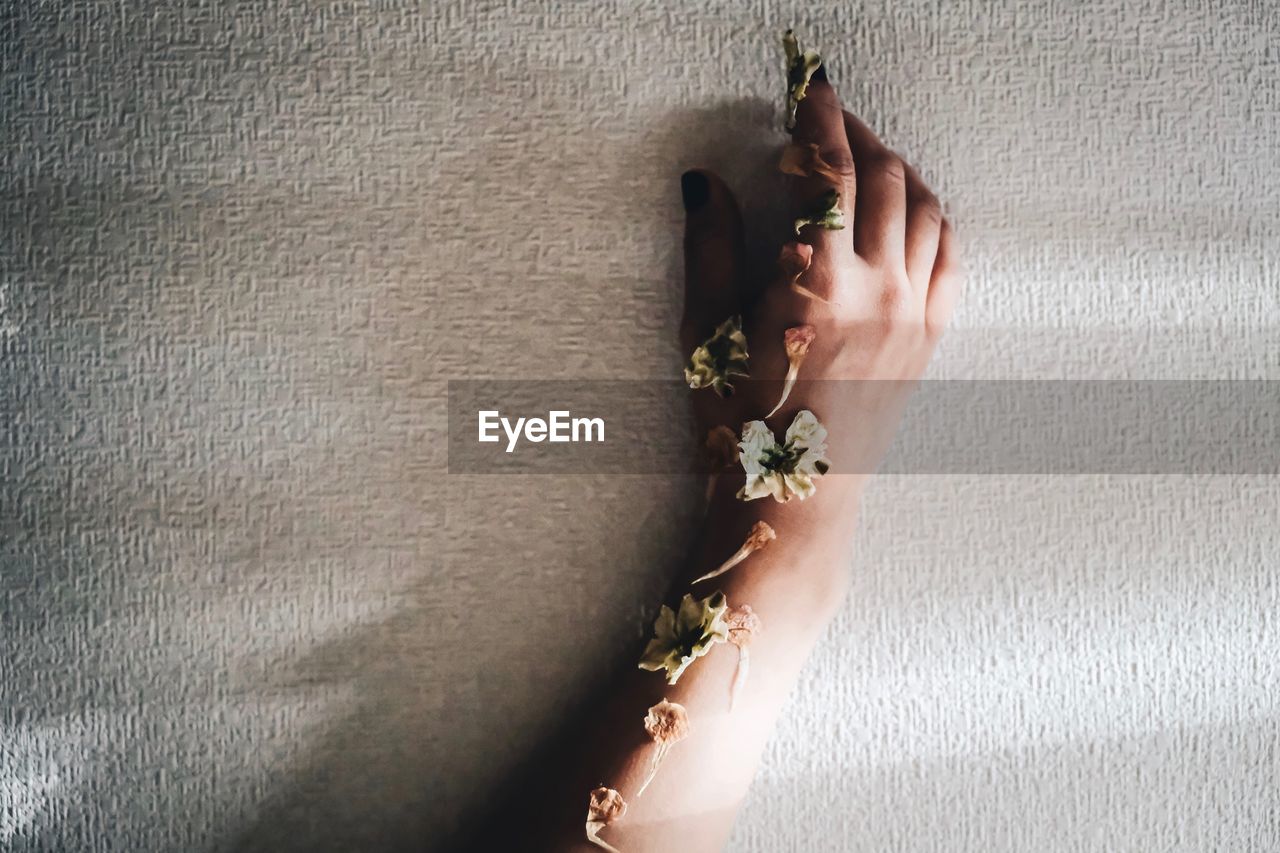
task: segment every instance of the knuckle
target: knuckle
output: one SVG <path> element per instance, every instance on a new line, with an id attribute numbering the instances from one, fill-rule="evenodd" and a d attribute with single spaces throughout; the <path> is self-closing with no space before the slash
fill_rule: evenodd
<path id="1" fill-rule="evenodd" d="M 905 276 L 885 275 L 877 299 L 877 306 L 879 314 L 886 319 L 900 318 L 909 302 L 907 298 L 910 291 L 910 285 Z"/>
<path id="2" fill-rule="evenodd" d="M 851 152 L 846 148 L 840 147 L 820 148 L 819 155 L 831 169 L 835 173 L 847 181 L 855 176 L 855 165 Z"/>
<path id="3" fill-rule="evenodd" d="M 909 200 L 909 208 L 923 223 L 937 228 L 941 228 L 944 216 L 941 204 L 934 194 L 926 190 L 919 193 Z"/>
<path id="4" fill-rule="evenodd" d="M 936 343 L 942 336 L 946 327 L 947 319 L 939 314 L 941 313 L 936 311 L 931 312 L 926 311 L 923 328 L 926 340 L 932 343 Z"/>
<path id="5" fill-rule="evenodd" d="M 873 155 L 870 164 L 870 170 L 882 179 L 896 184 L 906 186 L 906 165 L 897 155 L 890 151 L 886 150 Z"/>

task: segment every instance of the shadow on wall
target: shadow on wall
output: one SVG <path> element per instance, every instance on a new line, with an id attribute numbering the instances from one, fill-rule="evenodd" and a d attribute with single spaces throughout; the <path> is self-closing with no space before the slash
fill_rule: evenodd
<path id="1" fill-rule="evenodd" d="M 416 850 L 460 844 L 473 822 L 484 820 L 511 779 L 606 671 L 640 642 L 695 523 L 701 486 L 688 478 L 643 479 L 626 486 L 582 476 L 551 487 L 543 481 L 491 483 L 445 482 L 443 522 L 430 536 L 441 536 L 441 563 L 407 593 L 392 618 L 353 629 L 300 655 L 270 664 L 263 693 L 319 689 L 353 697 L 353 710 L 318 734 L 303 767 L 281 772 L 253 824 L 228 846 L 237 850 L 305 851 L 347 849 Z M 600 140 L 601 160 L 651 172 L 666 168 L 673 195 L 680 170 L 698 165 L 720 173 L 740 194 L 750 234 L 781 233 L 786 221 L 759 222 L 782 183 L 772 163 L 779 142 L 776 104 L 751 99 L 666 116 L 662 130 Z M 565 564 L 555 571 L 510 573 L 529 541 L 564 543 L 550 550 Z M 606 231 L 643 228 L 657 234 L 672 229 L 668 210 L 653 208 L 601 225 Z M 682 254 L 676 249 L 669 272 L 672 340 L 681 303 Z M 467 508 L 489 504 L 485 516 L 493 519 L 495 502 L 510 521 L 502 530 L 478 530 Z M 547 204 L 572 206 L 576 188 L 566 183 L 563 198 Z M 601 638 L 593 648 L 583 650 L 582 634 Z M 577 619 L 582 630 L 567 634 L 562 626 Z M 776 247 L 778 240 L 760 238 L 751 244 Z M 407 672 L 403 662 L 416 659 L 422 664 Z"/>

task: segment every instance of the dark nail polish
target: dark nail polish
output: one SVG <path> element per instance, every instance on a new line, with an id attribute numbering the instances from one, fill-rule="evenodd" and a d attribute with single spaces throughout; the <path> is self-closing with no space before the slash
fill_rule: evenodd
<path id="1" fill-rule="evenodd" d="M 811 80 L 824 83 L 828 82 L 825 61 L 815 69 L 811 76 Z"/>
<path id="2" fill-rule="evenodd" d="M 694 171 L 687 171 L 681 177 L 681 188 L 683 204 L 686 211 L 690 213 L 697 211 L 708 201 L 710 194 L 709 180 L 701 173 Z"/>

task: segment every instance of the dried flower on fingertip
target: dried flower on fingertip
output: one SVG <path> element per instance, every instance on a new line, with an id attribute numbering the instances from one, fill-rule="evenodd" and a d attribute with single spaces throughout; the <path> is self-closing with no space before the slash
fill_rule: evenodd
<path id="1" fill-rule="evenodd" d="M 843 212 L 840 206 L 841 196 L 838 191 L 833 189 L 825 193 L 820 199 L 817 207 L 813 213 L 797 218 L 794 223 L 795 234 L 800 235 L 804 226 L 813 226 L 831 230 L 842 230 L 845 226 Z"/>
<path id="2" fill-rule="evenodd" d="M 764 417 L 771 417 L 780 410 L 788 398 L 797 380 L 800 368 L 816 335 L 816 331 L 813 326 L 806 324 L 786 329 L 784 336 L 784 345 L 789 365 L 778 404 Z"/>
<path id="3" fill-rule="evenodd" d="M 749 645 L 762 628 L 761 621 L 749 605 L 742 605 L 741 607 L 731 608 L 726 614 L 726 623 L 728 627 L 729 641 L 739 650 L 739 657 L 730 693 L 730 710 L 732 711 L 746 681 L 749 669 Z"/>
<path id="4" fill-rule="evenodd" d="M 784 503 L 794 497 L 804 500 L 816 491 L 814 478 L 828 472 L 831 463 L 825 456 L 827 431 L 810 411 L 804 409 L 796 415 L 787 431 L 784 442 L 780 445 L 764 421 L 757 420 L 744 423 L 740 445 L 740 460 L 746 475 L 746 482 L 736 495 L 744 502 L 772 495 L 777 502 Z"/>
<path id="5" fill-rule="evenodd" d="M 801 177 L 821 176 L 837 185 L 842 185 L 846 179 L 822 157 L 819 146 L 815 143 L 805 143 L 789 142 L 784 148 L 779 163 L 779 170 L 785 174 Z"/>
<path id="6" fill-rule="evenodd" d="M 748 376 L 749 358 L 746 338 L 741 328 L 741 316 L 732 316 L 719 325 L 713 335 L 695 349 L 684 372 L 686 382 L 691 389 L 712 388 L 722 397 L 729 396 L 733 390 L 731 378 Z"/>
<path id="7" fill-rule="evenodd" d="M 590 843 L 604 850 L 619 853 L 617 849 L 599 838 L 599 832 L 609 824 L 622 818 L 626 813 L 627 805 L 618 791 L 601 785 L 590 793 L 588 814 L 586 820 L 586 837 Z"/>
<path id="8" fill-rule="evenodd" d="M 673 745 L 687 737 L 690 731 L 690 726 L 687 712 L 683 705 L 665 700 L 649 708 L 644 721 L 645 730 L 655 743 L 655 749 L 648 773 L 636 795 L 641 796 L 655 776 L 662 762 Z"/>
<path id="9" fill-rule="evenodd" d="M 655 635 L 645 648 L 639 668 L 650 671 L 665 670 L 668 683 L 674 685 L 685 670 L 694 660 L 708 653 L 714 644 L 727 641 L 723 615 L 728 606 L 723 592 L 717 592 L 703 600 L 685 593 L 677 611 L 664 604 L 654 624 Z"/>
<path id="10" fill-rule="evenodd" d="M 819 54 L 813 50 L 802 51 L 793 30 L 787 29 L 782 38 L 786 62 L 787 84 L 787 94 L 785 128 L 789 131 L 794 130 L 796 123 L 796 114 L 799 103 L 804 99 L 813 74 L 823 64 Z"/>
<path id="11" fill-rule="evenodd" d="M 740 563 L 753 553 L 764 548 L 769 542 L 777 539 L 777 534 L 769 524 L 763 521 L 757 521 L 750 530 L 742 546 L 727 560 L 716 569 L 694 580 L 695 584 L 718 576 L 728 571 Z"/>

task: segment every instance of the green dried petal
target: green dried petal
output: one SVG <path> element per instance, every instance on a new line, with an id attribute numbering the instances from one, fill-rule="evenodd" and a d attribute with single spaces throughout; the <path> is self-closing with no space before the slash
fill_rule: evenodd
<path id="1" fill-rule="evenodd" d="M 733 389 L 731 377 L 748 377 L 749 358 L 746 338 L 741 329 L 741 316 L 733 316 L 722 323 L 711 337 L 695 349 L 684 372 L 686 382 L 691 389 L 712 388 L 722 397 L 730 395 Z"/>
<path id="2" fill-rule="evenodd" d="M 655 623 L 655 637 L 648 643 L 638 667 L 650 671 L 666 670 L 668 684 L 675 684 L 683 672 L 694 660 L 708 653 L 715 644 L 728 640 L 728 629 L 724 618 L 728 605 L 723 593 L 718 592 L 700 601 L 688 593 L 682 598 L 678 613 L 664 604 Z"/>
<path id="3" fill-rule="evenodd" d="M 787 81 L 787 96 L 785 128 L 789 131 L 794 130 L 798 105 L 805 98 L 812 75 L 823 62 L 817 51 L 801 51 L 798 41 L 792 29 L 788 29 L 782 38 L 786 59 Z"/>
<path id="4" fill-rule="evenodd" d="M 821 207 L 815 213 L 795 219 L 794 225 L 795 233 L 799 236 L 802 228 L 808 225 L 834 230 L 842 230 L 845 226 L 843 212 L 840 206 L 841 197 L 839 192 L 835 190 L 830 190 L 820 199 Z"/>

